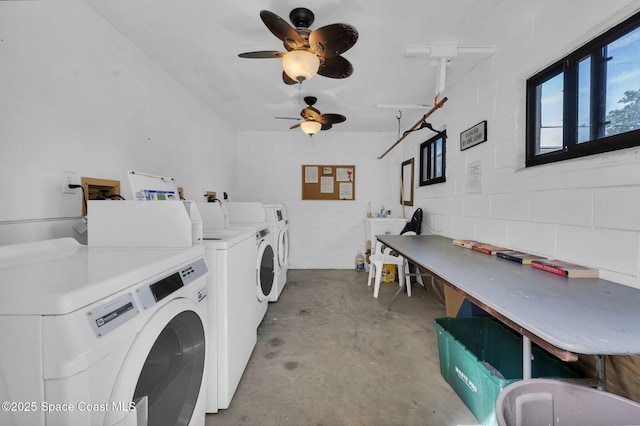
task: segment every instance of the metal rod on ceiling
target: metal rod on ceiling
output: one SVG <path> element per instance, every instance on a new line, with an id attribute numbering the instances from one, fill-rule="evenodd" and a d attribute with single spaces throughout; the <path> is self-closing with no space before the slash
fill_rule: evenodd
<path id="1" fill-rule="evenodd" d="M 433 113 L 438 109 L 442 107 L 447 100 L 447 97 L 444 97 L 441 101 L 437 102 L 427 113 L 422 116 L 420 120 L 419 120 L 401 137 L 386 151 L 382 155 L 376 158 L 381 159 L 388 153 L 404 139 L 410 132 L 414 130 L 423 122 Z"/>

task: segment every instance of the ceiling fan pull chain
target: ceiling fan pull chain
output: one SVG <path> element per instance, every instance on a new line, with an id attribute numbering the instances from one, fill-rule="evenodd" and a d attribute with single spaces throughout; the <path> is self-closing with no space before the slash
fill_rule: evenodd
<path id="1" fill-rule="evenodd" d="M 396 115 L 396 119 L 398 120 L 398 140 L 400 137 L 401 127 L 401 123 L 400 121 L 402 117 L 402 111 L 400 110 L 398 110 L 398 115 Z"/>

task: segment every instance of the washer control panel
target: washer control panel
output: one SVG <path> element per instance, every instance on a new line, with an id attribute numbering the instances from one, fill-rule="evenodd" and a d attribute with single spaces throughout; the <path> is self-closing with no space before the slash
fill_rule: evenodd
<path id="1" fill-rule="evenodd" d="M 147 309 L 151 307 L 176 291 L 189 284 L 206 275 L 208 271 L 204 258 L 200 258 L 184 266 L 175 272 L 158 281 L 142 287 L 138 291 L 138 296 L 142 305 L 143 309 Z"/>
<path id="2" fill-rule="evenodd" d="M 203 257 L 199 258 L 157 281 L 141 286 L 135 291 L 138 301 L 134 297 L 132 293 L 124 294 L 91 310 L 87 314 L 92 327 L 97 336 L 101 337 L 114 330 L 139 314 L 140 310 L 139 306 L 144 310 L 148 309 L 168 296 L 206 275 L 209 270 Z M 202 289 L 198 295 L 198 302 L 206 297 L 206 286 L 205 293 L 201 295 Z"/>
<path id="3" fill-rule="evenodd" d="M 258 240 L 258 241 L 266 238 L 269 234 L 269 230 L 267 229 L 262 229 L 256 232 L 256 240 Z"/>

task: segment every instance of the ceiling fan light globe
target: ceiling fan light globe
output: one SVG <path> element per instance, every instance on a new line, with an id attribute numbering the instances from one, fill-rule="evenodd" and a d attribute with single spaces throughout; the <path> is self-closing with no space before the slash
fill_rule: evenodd
<path id="1" fill-rule="evenodd" d="M 313 135 L 318 133 L 321 129 L 322 125 L 320 122 L 314 121 L 302 121 L 304 122 L 300 123 L 300 127 L 303 132 L 308 135 Z"/>
<path id="2" fill-rule="evenodd" d="M 312 77 L 316 75 L 320 65 L 320 58 L 313 53 L 305 50 L 293 50 L 285 54 L 282 58 L 283 69 L 289 77 L 301 83 L 302 81 L 311 79 Z"/>

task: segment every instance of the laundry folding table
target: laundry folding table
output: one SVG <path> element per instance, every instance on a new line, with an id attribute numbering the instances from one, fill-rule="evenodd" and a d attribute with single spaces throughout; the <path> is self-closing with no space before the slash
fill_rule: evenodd
<path id="1" fill-rule="evenodd" d="M 596 359 L 596 370 L 599 388 L 604 389 L 605 375 L 603 355 L 627 355 L 640 353 L 640 298 L 640 290 L 598 278 L 568 278 L 465 248 L 453 245 L 451 239 L 434 235 L 403 236 L 389 235 L 378 235 L 378 239 L 408 259 L 446 281 L 450 286 L 503 323 L 523 336 L 523 379 L 531 378 L 531 340 L 563 361 L 576 361 L 579 354 L 595 355 Z"/>

